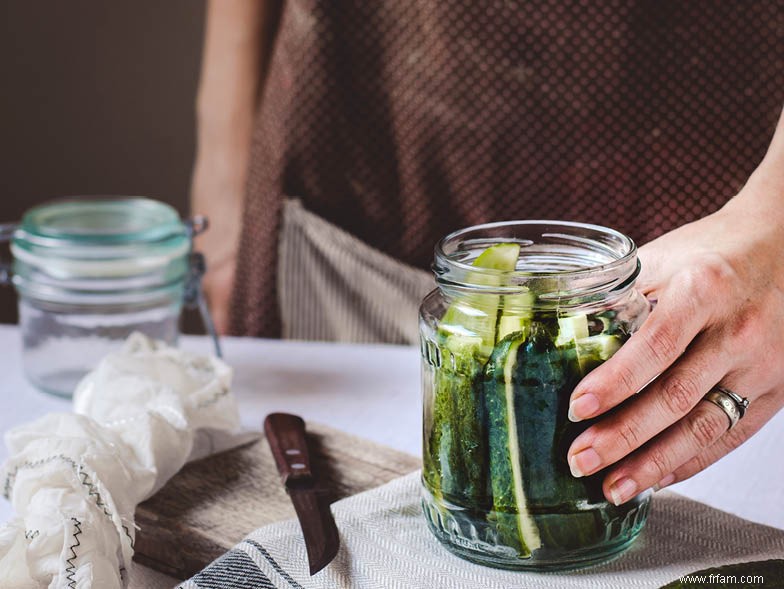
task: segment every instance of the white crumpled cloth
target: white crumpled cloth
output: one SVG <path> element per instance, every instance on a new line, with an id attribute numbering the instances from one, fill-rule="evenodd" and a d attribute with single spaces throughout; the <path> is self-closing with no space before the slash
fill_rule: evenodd
<path id="1" fill-rule="evenodd" d="M 0 527 L 0 588 L 26 589 L 31 588 L 107 589 L 127 586 L 135 536 L 134 507 L 160 489 L 186 462 L 243 442 L 253 436 L 241 433 L 238 409 L 230 390 L 232 370 L 218 358 L 193 355 L 133 333 L 120 351 L 108 355 L 76 388 L 73 414 L 51 414 L 7 432 L 6 439 L 10 457 L 0 472 L 4 495 L 11 501 L 18 516 Z"/>

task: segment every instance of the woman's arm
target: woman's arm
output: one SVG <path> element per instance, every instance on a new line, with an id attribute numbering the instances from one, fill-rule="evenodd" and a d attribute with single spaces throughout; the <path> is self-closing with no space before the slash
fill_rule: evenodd
<path id="1" fill-rule="evenodd" d="M 196 106 L 197 116 L 197 152 L 192 176 L 191 197 L 191 213 L 207 215 L 211 227 L 198 241 L 198 247 L 205 253 L 209 270 L 203 281 L 218 332 L 225 333 L 228 327 L 228 308 L 234 275 L 235 261 L 241 226 L 241 220 L 253 123 L 264 78 L 264 68 L 271 51 L 281 0 L 208 0 L 203 55 Z"/>
<path id="2" fill-rule="evenodd" d="M 640 330 L 611 359 L 587 376 L 572 394 L 571 415 L 577 420 L 599 417 L 613 407 L 624 404 L 579 435 L 567 453 L 574 476 L 589 475 L 609 466 L 604 482 L 605 495 L 617 504 L 654 485 L 665 486 L 692 476 L 745 442 L 784 406 L 784 176 L 784 113 L 768 152 L 741 192 L 716 213 L 664 235 L 639 250 L 643 266 L 639 288 L 659 302 Z M 702 399 L 717 383 L 751 400 L 746 416 L 731 431 L 724 411 Z"/>

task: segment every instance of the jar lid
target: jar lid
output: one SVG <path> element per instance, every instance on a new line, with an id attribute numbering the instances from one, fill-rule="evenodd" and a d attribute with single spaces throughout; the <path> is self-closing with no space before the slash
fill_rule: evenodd
<path id="1" fill-rule="evenodd" d="M 186 256 L 191 246 L 189 229 L 172 206 L 153 200 L 139 197 L 99 198 L 90 197 L 62 199 L 34 207 L 25 214 L 12 239 L 11 250 L 15 259 L 54 276 L 69 277 L 116 277 L 136 275 L 164 267 L 174 260 Z"/>

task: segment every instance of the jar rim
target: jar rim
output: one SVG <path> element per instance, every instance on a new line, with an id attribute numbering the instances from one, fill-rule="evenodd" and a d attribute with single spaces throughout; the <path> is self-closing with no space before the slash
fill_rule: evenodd
<path id="1" fill-rule="evenodd" d="M 433 271 L 439 285 L 502 291 L 528 286 L 540 292 L 551 292 L 555 297 L 576 296 L 622 288 L 633 283 L 639 272 L 636 245 L 631 238 L 614 229 L 594 224 L 556 220 L 512 220 L 478 225 L 464 228 L 449 234 L 436 244 Z M 473 260 L 486 248 L 499 243 L 517 243 L 522 246 L 516 270 L 507 271 L 473 266 Z M 490 281 L 481 277 L 494 277 Z"/>

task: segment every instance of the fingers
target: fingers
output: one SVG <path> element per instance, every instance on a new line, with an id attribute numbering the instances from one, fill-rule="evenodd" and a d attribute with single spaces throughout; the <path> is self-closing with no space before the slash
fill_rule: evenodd
<path id="1" fill-rule="evenodd" d="M 731 452 L 759 431 L 776 410 L 770 403 L 767 395 L 754 400 L 754 410 L 750 408 L 748 413 L 737 426 L 720 437 L 715 443 L 673 470 L 654 486 L 657 490 L 687 479 L 702 471 Z"/>
<path id="2" fill-rule="evenodd" d="M 605 478 L 603 486 L 606 497 L 616 505 L 620 505 L 645 490 L 654 486 L 680 466 L 712 445 L 727 431 L 729 425 L 727 415 L 713 403 L 701 402 L 685 417 L 661 434 L 652 442 L 633 454 Z"/>
<path id="3" fill-rule="evenodd" d="M 667 369 L 684 351 L 689 344 L 709 322 L 713 309 L 721 298 L 721 290 L 714 286 L 720 279 L 719 272 L 707 266 L 675 277 L 659 299 L 658 304 L 638 332 L 633 335 L 614 356 L 586 376 L 578 385 L 572 394 L 569 410 L 570 419 L 578 421 L 598 416 L 619 404 L 640 390 L 655 377 Z"/>
<path id="4" fill-rule="evenodd" d="M 624 460 L 605 477 L 603 487 L 606 497 L 616 505 L 627 501 L 640 492 L 655 486 L 663 487 L 679 479 L 681 467 L 691 464 L 690 469 L 701 469 L 709 464 L 708 459 L 716 460 L 738 446 L 759 429 L 771 415 L 764 402 L 758 403 L 763 398 L 752 391 L 751 395 L 754 399 L 755 415 L 751 420 L 748 414 L 737 427 L 729 431 L 729 420 L 723 410 L 711 402 L 700 402 L 682 419 Z M 730 388 L 735 387 L 736 379 L 731 375 L 721 381 L 730 383 Z M 737 390 L 749 391 L 744 382 Z"/>
<path id="5" fill-rule="evenodd" d="M 706 337 L 700 337 L 684 356 L 672 367 L 652 383 L 636 398 L 582 433 L 572 443 L 567 457 L 572 473 L 576 476 L 590 475 L 620 460 L 689 414 L 711 388 L 721 380 L 731 362 L 729 354 Z M 698 426 L 708 428 L 710 424 L 697 423 Z"/>

